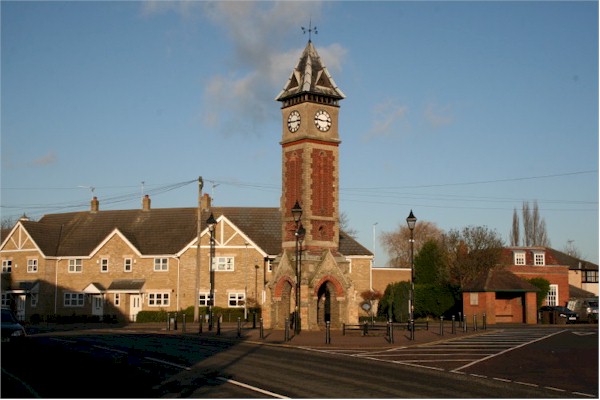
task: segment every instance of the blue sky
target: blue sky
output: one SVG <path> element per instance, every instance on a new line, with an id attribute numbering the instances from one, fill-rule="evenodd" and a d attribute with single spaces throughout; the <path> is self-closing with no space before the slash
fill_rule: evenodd
<path id="1" fill-rule="evenodd" d="M 553 247 L 561 251 L 570 240 L 585 259 L 598 263 L 598 2 L 560 2 L 344 2 L 206 2 L 17 2 L 1 1 L 1 213 L 3 219 L 89 209 L 91 195 L 99 197 L 101 210 L 139 208 L 141 194 L 150 194 L 153 208 L 197 206 L 197 177 L 202 176 L 216 206 L 279 206 L 281 183 L 281 105 L 274 100 L 288 78 L 309 38 L 300 27 L 317 26 L 312 39 L 325 65 L 347 97 L 340 104 L 340 205 L 361 243 L 376 253 L 376 266 L 384 265 L 388 258 L 377 241 L 380 234 L 403 226 L 411 208 L 419 221 L 431 221 L 444 230 L 486 225 L 508 240 L 514 208 L 520 213 L 523 202 L 537 202 Z"/>

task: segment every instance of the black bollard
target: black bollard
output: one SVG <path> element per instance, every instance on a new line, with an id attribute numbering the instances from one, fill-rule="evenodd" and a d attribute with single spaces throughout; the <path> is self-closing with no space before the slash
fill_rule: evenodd
<path id="1" fill-rule="evenodd" d="M 264 330 L 263 323 L 263 319 L 261 316 L 259 323 L 260 321 L 260 338 L 263 339 L 264 339 Z"/>
<path id="2" fill-rule="evenodd" d="M 184 312 L 182 315 L 182 332 L 183 334 L 186 330 L 186 315 Z"/>
<path id="3" fill-rule="evenodd" d="M 455 326 L 455 317 L 456 316 L 452 315 L 452 319 L 451 330 L 452 334 L 455 334 L 456 333 Z"/>
<path id="4" fill-rule="evenodd" d="M 253 329 L 257 328 L 256 327 L 256 312 L 253 312 L 252 328 Z"/>
<path id="5" fill-rule="evenodd" d="M 167 313 L 167 327 L 166 325 L 167 331 L 170 331 L 170 313 Z"/>
<path id="6" fill-rule="evenodd" d="M 237 319 L 237 337 L 240 338 L 241 336 L 241 319 L 239 316 Z"/>
<path id="7" fill-rule="evenodd" d="M 463 332 L 467 333 L 467 319 L 465 314 L 463 317 Z"/>
<path id="8" fill-rule="evenodd" d="M 474 314 L 473 317 L 473 330 L 476 331 L 477 331 L 477 314 Z"/>
<path id="9" fill-rule="evenodd" d="M 443 336 L 444 334 L 444 317 L 442 316 L 440 316 L 440 336 Z"/>
<path id="10" fill-rule="evenodd" d="M 487 329 L 486 314 L 487 313 L 483 313 L 482 327 L 484 331 L 485 330 Z"/>
<path id="11" fill-rule="evenodd" d="M 326 344 L 330 344 L 331 343 L 330 328 L 330 321 L 326 321 L 326 335 L 325 342 Z"/>

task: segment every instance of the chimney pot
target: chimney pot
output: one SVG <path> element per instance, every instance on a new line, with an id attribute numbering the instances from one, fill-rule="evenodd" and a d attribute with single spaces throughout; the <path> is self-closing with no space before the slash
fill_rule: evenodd
<path id="1" fill-rule="evenodd" d="M 89 210 L 93 213 L 97 213 L 99 210 L 99 202 L 96 196 L 95 195 L 91 201 L 91 210 Z"/>
<path id="2" fill-rule="evenodd" d="M 150 196 L 146 194 L 143 199 L 143 211 L 150 211 L 151 199 L 148 197 Z"/>

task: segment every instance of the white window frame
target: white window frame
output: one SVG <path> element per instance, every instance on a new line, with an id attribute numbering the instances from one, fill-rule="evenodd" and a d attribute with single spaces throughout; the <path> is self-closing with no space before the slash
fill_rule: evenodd
<path id="1" fill-rule="evenodd" d="M 516 251 L 518 252 L 514 252 L 514 265 L 526 265 L 526 253 L 523 251 Z"/>
<path id="2" fill-rule="evenodd" d="M 131 258 L 124 258 L 124 272 L 132 272 L 133 266 L 133 259 Z"/>
<path id="3" fill-rule="evenodd" d="M 85 303 L 85 295 L 84 293 L 76 292 L 65 292 L 63 298 L 63 303 L 64 307 L 83 307 Z"/>
<path id="4" fill-rule="evenodd" d="M 582 283 L 598 283 L 599 281 L 598 276 L 599 278 L 598 271 L 594 270 L 584 270 L 582 276 Z"/>
<path id="5" fill-rule="evenodd" d="M 107 258 L 101 258 L 100 261 L 100 271 L 101 273 L 105 273 L 109 272 L 109 259 Z"/>
<path id="6" fill-rule="evenodd" d="M 549 290 L 546 297 L 546 305 L 551 306 L 555 306 L 559 305 L 559 296 L 558 285 L 556 284 L 550 284 Z"/>
<path id="7" fill-rule="evenodd" d="M 116 306 L 120 306 L 120 293 L 114 293 L 114 305 Z"/>
<path id="8" fill-rule="evenodd" d="M 228 307 L 231 308 L 240 308 L 244 307 L 245 301 L 245 293 L 243 292 L 229 292 L 228 295 Z"/>
<path id="9" fill-rule="evenodd" d="M 1 306 L 8 307 L 11 305 L 11 298 L 9 294 L 5 293 L 1 293 L 1 298 L 0 302 Z"/>
<path id="10" fill-rule="evenodd" d="M 34 259 L 27 259 L 27 273 L 37 273 L 38 271 L 38 259 L 36 258 L 32 258 Z"/>
<path id="11" fill-rule="evenodd" d="M 71 273 L 82 273 L 82 267 L 83 263 L 82 259 L 69 259 L 68 268 L 68 272 Z"/>
<path id="12" fill-rule="evenodd" d="M 165 272 L 169 270 L 169 259 L 166 257 L 158 257 L 154 259 L 154 271 L 157 272 Z"/>
<path id="13" fill-rule="evenodd" d="M 543 252 L 534 252 L 533 255 L 533 260 L 534 266 L 542 266 L 546 265 L 545 262 L 545 253 Z"/>
<path id="14" fill-rule="evenodd" d="M 170 303 L 170 293 L 167 291 L 163 291 L 161 292 L 152 292 L 148 293 L 148 306 L 151 307 L 168 307 Z"/>
<path id="15" fill-rule="evenodd" d="M 209 306 L 210 294 L 210 292 L 199 292 L 199 306 L 200 306 L 204 307 Z"/>
<path id="16" fill-rule="evenodd" d="M 217 257 L 213 257 L 212 262 L 212 266 L 211 266 L 213 271 L 224 271 L 231 272 L 235 271 L 235 257 L 231 256 L 219 256 Z"/>
<path id="17" fill-rule="evenodd" d="M 3 259 L 2 262 L 2 273 L 11 273 L 12 271 L 12 260 L 10 259 Z"/>

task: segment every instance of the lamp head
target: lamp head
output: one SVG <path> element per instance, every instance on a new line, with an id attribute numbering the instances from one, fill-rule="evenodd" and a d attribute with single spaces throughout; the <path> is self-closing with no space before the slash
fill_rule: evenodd
<path id="1" fill-rule="evenodd" d="M 214 217 L 212 213 L 211 213 L 209 217 L 206 222 L 206 223 L 208 227 L 211 232 L 213 231 L 217 222 Z"/>
<path id="2" fill-rule="evenodd" d="M 409 228 L 412 231 L 415 227 L 415 226 L 417 219 L 414 215 L 412 210 L 411 210 L 409 215 L 406 220 Z"/>
<path id="3" fill-rule="evenodd" d="M 299 222 L 302 215 L 302 209 L 297 200 L 291 211 L 294 220 L 297 224 Z"/>

